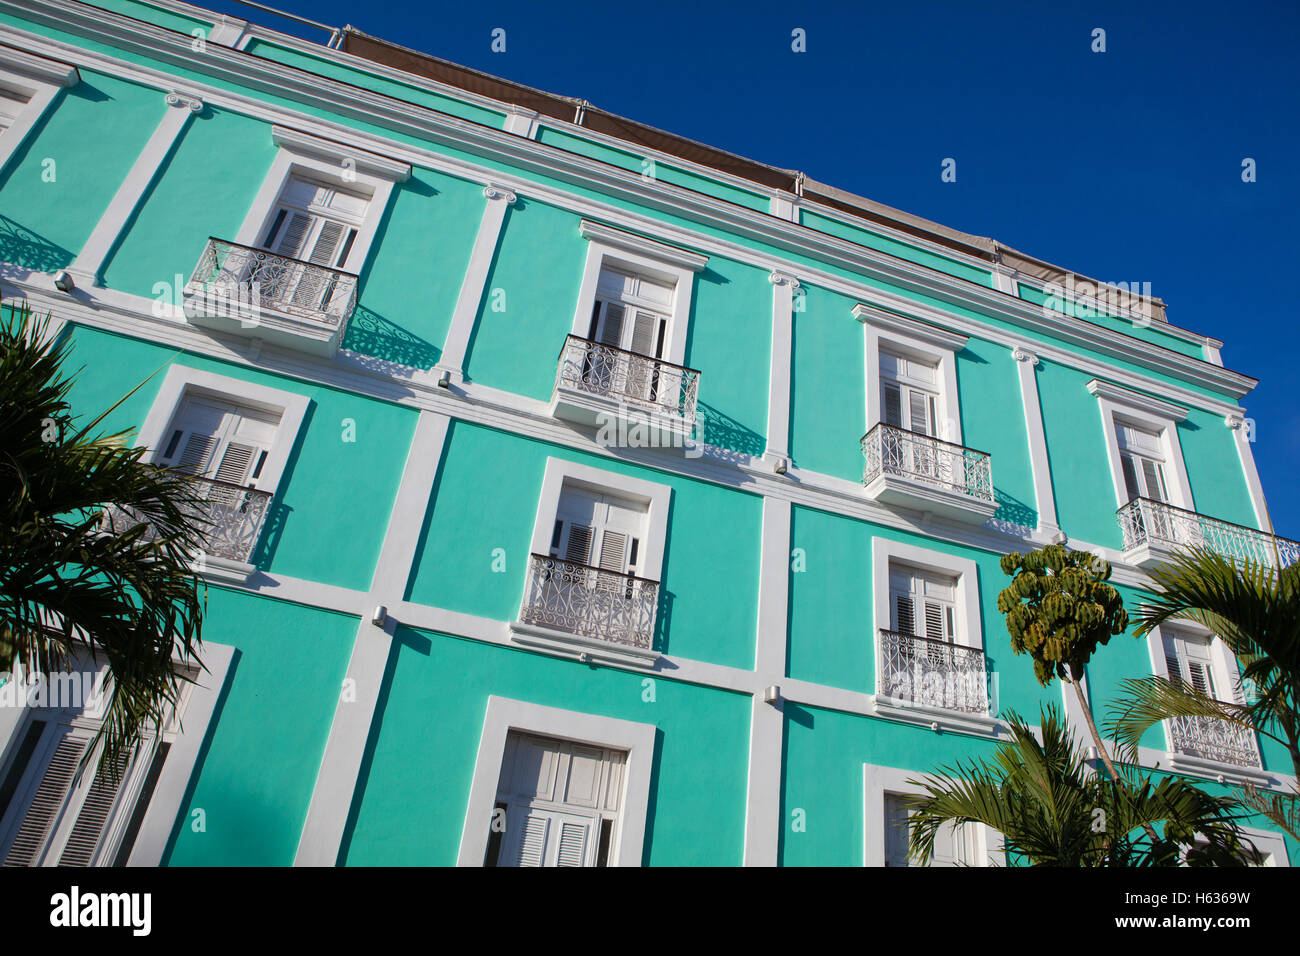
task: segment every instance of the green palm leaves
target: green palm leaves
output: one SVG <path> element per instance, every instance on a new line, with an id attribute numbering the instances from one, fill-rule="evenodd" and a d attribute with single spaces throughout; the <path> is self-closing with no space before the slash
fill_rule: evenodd
<path id="1" fill-rule="evenodd" d="M 188 478 L 141 461 L 144 450 L 124 446 L 124 433 L 104 435 L 96 431 L 111 409 L 83 426 L 77 425 L 67 398 L 72 381 L 63 371 L 67 348 L 49 341 L 47 324 L 34 320 L 26 306 L 11 306 L 0 317 L 0 494 L 5 516 L 0 528 L 0 669 L 11 670 L 17 663 L 29 675 L 69 670 L 78 655 L 89 653 L 109 670 L 102 731 L 103 755 L 116 764 L 116 756 L 136 745 L 142 728 L 162 723 L 180 688 L 176 660 L 196 664 L 204 606 L 200 589 L 189 567 L 204 530 L 194 526 L 195 499 Z M 104 509 L 133 520 L 115 519 L 115 533 L 104 533 Z"/>

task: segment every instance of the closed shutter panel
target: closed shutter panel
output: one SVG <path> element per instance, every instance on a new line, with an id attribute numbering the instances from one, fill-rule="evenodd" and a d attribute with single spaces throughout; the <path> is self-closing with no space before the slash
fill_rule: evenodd
<path id="1" fill-rule="evenodd" d="M 928 399 L 926 394 L 917 390 L 908 389 L 910 420 L 910 430 L 916 433 L 928 435 L 932 434 L 932 423 L 929 416 Z"/>
<path id="2" fill-rule="evenodd" d="M 545 862 L 547 839 L 551 823 L 550 815 L 543 812 L 531 811 L 524 816 L 522 835 L 518 845 L 517 855 L 508 865 L 520 867 L 542 867 Z"/>
<path id="3" fill-rule="evenodd" d="M 604 313 L 599 332 L 598 340 L 601 344 L 620 349 L 621 346 L 625 308 L 621 305 L 606 302 L 604 306 Z"/>
<path id="4" fill-rule="evenodd" d="M 287 258 L 300 259 L 308 236 L 314 223 L 314 217 L 305 212 L 288 212 L 287 223 L 280 225 L 278 235 L 275 226 L 266 243 L 276 254 Z"/>
<path id="5" fill-rule="evenodd" d="M 102 763 L 96 771 L 94 778 L 59 861 L 60 866 L 86 867 L 91 865 L 95 853 L 125 777 L 129 760 L 122 756 L 116 763 L 116 780 L 108 762 Z"/>
<path id="6" fill-rule="evenodd" d="M 948 624 L 950 619 L 946 612 L 946 608 L 935 602 L 927 601 L 925 605 L 926 624 L 926 631 L 925 636 L 933 640 L 951 640 L 951 634 Z"/>
<path id="7" fill-rule="evenodd" d="M 182 471 L 238 485 L 253 485 L 259 476 L 275 437 L 278 422 L 267 413 L 210 399 L 187 398 L 176 417 L 172 435 L 160 461 Z"/>
<path id="8" fill-rule="evenodd" d="M 624 533 L 606 530 L 602 538 L 599 567 L 603 570 L 622 573 L 627 570 L 626 559 L 627 537 Z"/>
<path id="9" fill-rule="evenodd" d="M 217 436 L 191 432 L 185 440 L 184 449 L 177 463 L 178 470 L 199 474 L 206 473 L 209 463 L 212 459 L 212 454 L 218 443 Z"/>
<path id="10" fill-rule="evenodd" d="M 629 350 L 638 354 L 650 357 L 656 357 L 656 342 L 660 317 L 647 312 L 636 311 L 632 335 Z"/>
<path id="11" fill-rule="evenodd" d="M 1141 491 L 1139 486 L 1133 456 L 1126 454 L 1121 454 L 1122 469 L 1127 493 L 1130 500 L 1141 497 Z"/>
<path id="12" fill-rule="evenodd" d="M 895 630 L 900 633 L 913 635 L 917 634 L 913 601 L 910 595 L 895 594 L 896 622 Z"/>
<path id="13" fill-rule="evenodd" d="M 249 472 L 256 454 L 258 450 L 254 446 L 231 441 L 227 446 L 214 476 L 218 480 L 236 484 L 243 484 Z"/>
<path id="14" fill-rule="evenodd" d="M 560 833 L 557 862 L 557 866 L 564 867 L 581 867 L 585 865 L 588 839 L 591 830 L 588 826 L 567 821 L 560 823 Z"/>
<path id="15" fill-rule="evenodd" d="M 589 563 L 592 534 L 592 529 L 587 526 L 571 524 L 569 528 L 567 544 L 563 560 L 585 565 Z"/>
<path id="16" fill-rule="evenodd" d="M 1167 496 L 1163 478 L 1163 470 L 1161 465 L 1149 459 L 1143 458 L 1142 466 L 1147 489 L 1147 496 L 1162 502 L 1167 501 Z"/>
<path id="17" fill-rule="evenodd" d="M 902 415 L 901 392 L 900 387 L 893 383 L 887 383 L 883 386 L 884 406 L 884 421 L 887 426 L 902 427 Z"/>
<path id="18" fill-rule="evenodd" d="M 52 825 L 68 797 L 74 781 L 78 765 L 88 741 L 73 736 L 65 731 L 57 744 L 7 855 L 4 863 L 5 867 L 28 867 L 37 863 Z"/>

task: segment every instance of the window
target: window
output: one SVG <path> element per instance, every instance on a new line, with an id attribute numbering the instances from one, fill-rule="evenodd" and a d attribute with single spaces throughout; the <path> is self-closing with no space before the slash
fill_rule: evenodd
<path id="1" fill-rule="evenodd" d="M 890 582 L 892 615 L 891 630 L 932 640 L 953 643 L 955 628 L 955 582 L 950 579 L 905 566 L 892 566 L 890 573 Z"/>
<path id="2" fill-rule="evenodd" d="M 621 805 L 626 753 L 512 731 L 507 737 L 494 808 L 493 837 L 489 841 L 486 865 L 535 867 L 550 866 L 609 866 L 611 845 Z"/>
<path id="3" fill-rule="evenodd" d="M 624 499 L 590 492 L 565 484 L 557 511 L 550 554 L 566 561 L 597 567 L 605 571 L 636 574 L 641 554 L 641 543 L 644 533 L 645 507 Z"/>
<path id="4" fill-rule="evenodd" d="M 227 483 L 254 488 L 265 469 L 279 421 L 279 415 L 249 407 L 196 396 L 188 396 L 183 401 L 174 421 L 164 448 L 156 460 L 171 467 Z"/>
<path id="5" fill-rule="evenodd" d="M 1142 497 L 1164 502 L 1169 500 L 1165 474 L 1165 464 L 1159 434 L 1118 422 L 1116 428 L 1120 461 L 1126 490 L 1129 500 Z"/>
<path id="6" fill-rule="evenodd" d="M 255 570 L 251 562 L 310 401 L 304 396 L 182 366 L 172 366 L 168 372 L 136 440 L 150 450 L 145 459 L 212 480 L 199 486 L 199 494 L 203 499 L 202 516 L 207 523 L 205 550 L 195 569 L 210 577 L 244 583 Z"/>
<path id="7" fill-rule="evenodd" d="M 1182 681 L 1198 693 L 1229 702 L 1236 702 L 1236 696 L 1226 685 L 1215 677 L 1215 669 L 1211 655 L 1211 638 L 1175 631 L 1170 631 L 1163 636 L 1165 659 L 1168 677 Z"/>
<path id="8" fill-rule="evenodd" d="M 983 828 L 976 825 L 966 824 L 957 826 L 945 826 L 936 834 L 933 857 L 928 865 L 935 867 L 980 866 L 985 855 L 979 831 Z M 885 852 L 884 867 L 908 867 L 918 865 L 909 858 L 909 821 L 911 813 L 905 802 L 907 798 L 903 794 L 885 793 Z"/>
<path id="9" fill-rule="evenodd" d="M 366 214 L 368 203 L 366 197 L 296 175 L 291 176 L 272 212 L 270 226 L 261 245 L 278 255 L 332 268 L 344 268 Z"/>
<path id="10" fill-rule="evenodd" d="M 993 699 L 982 642 L 977 567 L 973 561 L 876 536 L 872 549 L 875 669 L 875 710 L 881 716 L 971 733 L 990 734 L 996 731 L 997 700 Z"/>
<path id="11" fill-rule="evenodd" d="M 657 730 L 654 725 L 565 710 L 490 695 L 477 755 L 458 858 L 458 866 L 504 865 L 635 866 L 641 865 Z"/>
<path id="12" fill-rule="evenodd" d="M 1177 423 L 1186 417 L 1187 410 L 1126 388 L 1093 379 L 1087 383 L 1087 388 L 1099 401 L 1117 503 L 1121 508 L 1135 498 L 1147 498 L 1188 510 L 1195 510 L 1178 440 Z"/>
<path id="13" fill-rule="evenodd" d="M 642 666 L 656 661 L 655 640 L 658 617 L 660 580 L 671 491 L 670 487 L 552 458 L 547 462 L 530 549 L 529 567 L 518 619 L 510 624 L 512 641 L 592 658 Z"/>
<path id="14" fill-rule="evenodd" d="M 0 48 L 0 169 L 2 169 L 49 107 L 60 89 L 73 86 L 80 82 L 78 71 L 72 66 L 10 48 Z"/>
<path id="15" fill-rule="evenodd" d="M 866 366 L 867 394 L 866 429 L 870 430 L 879 423 L 934 437 L 959 445 L 962 440 L 956 381 L 955 354 L 965 348 L 967 337 L 864 304 L 858 304 L 852 312 L 863 325 L 866 338 Z"/>
<path id="16" fill-rule="evenodd" d="M 588 242 L 588 255 L 571 334 L 683 367 L 694 275 L 706 266 L 708 257 L 582 219 L 579 232 Z"/>
<path id="17" fill-rule="evenodd" d="M 880 368 L 882 420 L 885 424 L 906 429 L 919 434 L 936 436 L 939 417 L 939 398 L 937 388 L 937 367 L 933 364 L 884 351 L 880 352 Z"/>
<path id="18" fill-rule="evenodd" d="M 103 681 L 107 669 L 85 660 L 69 672 L 50 676 L 44 696 L 26 710 L 13 735 L 9 759 L 0 773 L 0 859 L 5 867 L 54 866 L 80 867 L 122 865 L 132 851 L 143 817 L 179 726 L 179 718 L 194 687 L 184 683 L 177 710 L 160 735 L 149 731 L 139 752 L 122 756 L 114 767 L 92 754 L 85 768 L 80 766 L 102 724 L 104 706 Z"/>
<path id="19" fill-rule="evenodd" d="M 923 788 L 913 781 L 929 771 L 863 764 L 864 802 L 863 865 L 878 867 L 901 867 L 917 865 L 908 856 L 908 821 L 910 812 L 905 803 L 906 798 L 924 793 Z M 929 866 L 996 866 L 1005 864 L 1001 834 L 980 824 L 965 824 L 957 827 L 942 827 L 936 837 L 934 855 Z"/>
<path id="20" fill-rule="evenodd" d="M 599 343 L 654 358 L 662 358 L 673 300 L 674 290 L 671 284 L 604 267 L 600 274 L 588 338 Z"/>

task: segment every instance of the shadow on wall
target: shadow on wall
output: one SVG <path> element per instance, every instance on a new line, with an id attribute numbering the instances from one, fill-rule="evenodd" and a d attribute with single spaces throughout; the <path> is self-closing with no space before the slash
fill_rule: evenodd
<path id="1" fill-rule="evenodd" d="M 1038 514 L 1036 509 L 1001 489 L 994 487 L 994 498 L 998 508 L 994 516 L 996 520 L 1008 522 L 1032 528 L 1036 527 L 1038 520 Z"/>
<path id="2" fill-rule="evenodd" d="M 75 258 L 71 251 L 45 238 L 7 216 L 0 214 L 0 278 L 22 278 L 28 270 L 49 273 L 66 268 Z"/>
<path id="3" fill-rule="evenodd" d="M 652 638 L 652 647 L 661 654 L 667 654 L 669 650 L 668 645 L 668 636 L 670 628 L 673 605 L 675 600 L 675 594 L 665 589 L 661 582 L 659 590 L 657 610 L 654 631 Z"/>
<path id="4" fill-rule="evenodd" d="M 697 422 L 695 432 L 696 440 L 745 455 L 760 456 L 764 453 L 766 443 L 764 437 L 716 408 L 701 401 L 697 403 Z"/>
<path id="5" fill-rule="evenodd" d="M 364 306 L 358 305 L 352 315 L 340 347 L 358 354 L 377 358 L 383 361 L 421 370 L 428 370 L 436 364 L 440 357 L 440 349 Z"/>

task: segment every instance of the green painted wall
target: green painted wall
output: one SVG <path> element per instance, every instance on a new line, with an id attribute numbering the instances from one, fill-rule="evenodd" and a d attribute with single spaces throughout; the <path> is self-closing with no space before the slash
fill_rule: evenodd
<path id="1" fill-rule="evenodd" d="M 935 270 L 986 287 L 992 287 L 992 271 L 906 244 L 867 229 L 827 216 L 816 214 L 805 209 L 801 211 L 801 224 L 813 230 L 840 238 Z"/>
<path id="2" fill-rule="evenodd" d="M 505 225 L 487 281 L 470 346 L 465 372 L 471 380 L 545 401 L 550 399 L 556 375 L 558 357 L 572 328 L 586 255 L 586 243 L 577 232 L 581 216 L 523 197 L 507 212 Z"/>
<path id="3" fill-rule="evenodd" d="M 418 167 L 407 182 L 395 188 L 372 245 L 369 260 L 362 273 L 359 302 L 342 344 L 344 348 L 416 368 L 429 369 L 439 360 L 485 203 L 481 186 Z"/>
<path id="4" fill-rule="evenodd" d="M 743 853 L 750 706 L 749 697 L 654 677 L 596 667 L 399 627 L 382 697 L 378 725 L 372 736 L 342 858 L 348 865 L 452 865 L 456 860 L 488 697 L 494 695 L 541 705 L 654 725 L 658 730 L 644 858 L 646 866 L 739 866 Z"/>
<path id="5" fill-rule="evenodd" d="M 237 647 L 231 675 L 182 808 L 164 866 L 289 866 L 294 858 L 358 626 L 356 618 L 214 587 L 209 589 L 204 639 Z"/>
<path id="6" fill-rule="evenodd" d="M 865 361 L 865 338 L 861 325 L 852 315 L 853 299 L 804 282 L 801 303 L 804 310 L 794 312 L 791 361 L 790 452 L 797 466 L 848 480 L 861 481 L 864 463 L 860 441 L 866 430 Z"/>
<path id="7" fill-rule="evenodd" d="M 956 354 L 956 369 L 961 419 L 963 445 L 989 454 L 995 500 L 999 508 L 994 518 L 1034 528 L 1038 517 L 1022 395 L 1020 390 L 1017 365 L 1008 348 L 972 337 L 964 349 Z"/>
<path id="8" fill-rule="evenodd" d="M 37 271 L 52 272 L 71 265 L 167 109 L 162 93 L 83 69 L 81 84 L 61 93 L 6 166 L 0 184 L 0 260 Z"/>
<path id="9" fill-rule="evenodd" d="M 584 454 L 462 422 L 453 423 L 437 480 L 435 499 L 423 532 L 409 591 L 410 600 L 503 621 L 516 620 L 522 598 L 527 560 L 547 456 L 554 457 L 670 486 L 673 491 L 668 524 L 659 625 L 660 649 L 672 655 L 741 667 L 752 667 L 754 658 L 759 551 L 761 540 L 761 501 L 748 494 Z M 493 571 L 497 548 L 505 552 L 506 571 Z M 455 553 L 456 574 L 447 574 L 448 554 Z M 718 568 L 729 568 L 725 586 L 719 586 Z"/>
<path id="10" fill-rule="evenodd" d="M 1120 528 L 1115 513 L 1117 505 L 1106 445 L 1112 438 L 1106 434 L 1097 398 L 1087 391 L 1086 384 L 1095 376 L 1042 359 L 1036 370 L 1048 456 L 1059 525 L 1071 538 L 1118 549 L 1122 544 Z"/>
<path id="11" fill-rule="evenodd" d="M 105 286 L 115 289 L 172 303 L 177 275 L 182 275 L 181 286 L 190 278 L 210 236 L 233 242 L 278 151 L 271 141 L 271 125 L 241 115 L 207 108 L 201 115 L 191 119 L 174 152 L 143 198 L 102 275 Z M 156 283 L 166 283 L 166 289 L 155 289 Z"/>
<path id="12" fill-rule="evenodd" d="M 1236 449 L 1235 433 L 1226 426 L 1223 418 L 1198 409 L 1191 409 L 1186 419 L 1178 424 L 1177 432 L 1197 512 L 1202 514 L 1254 528 L 1260 528 L 1260 523 L 1255 514 L 1240 457 Z"/>

